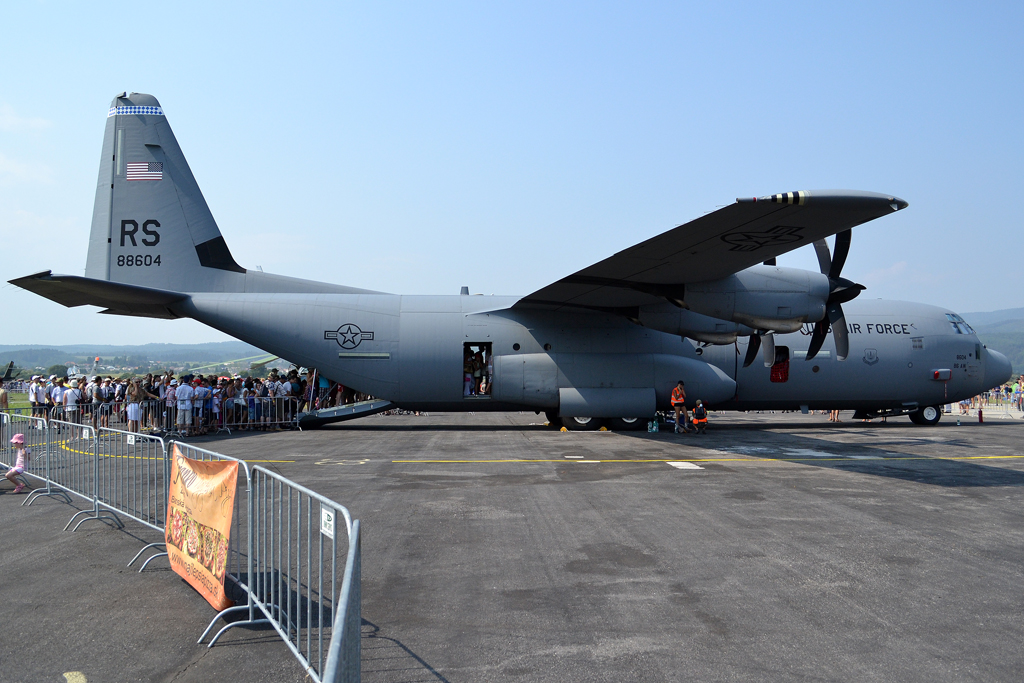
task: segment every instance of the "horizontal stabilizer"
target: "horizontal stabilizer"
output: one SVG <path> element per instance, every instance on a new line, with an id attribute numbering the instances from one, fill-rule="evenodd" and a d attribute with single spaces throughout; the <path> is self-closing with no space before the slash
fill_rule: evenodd
<path id="1" fill-rule="evenodd" d="M 106 308 L 103 313 L 171 319 L 181 317 L 172 310 L 173 306 L 187 298 L 185 294 L 133 285 L 70 275 L 53 275 L 50 270 L 9 281 L 10 283 L 68 307 L 91 305 Z"/>

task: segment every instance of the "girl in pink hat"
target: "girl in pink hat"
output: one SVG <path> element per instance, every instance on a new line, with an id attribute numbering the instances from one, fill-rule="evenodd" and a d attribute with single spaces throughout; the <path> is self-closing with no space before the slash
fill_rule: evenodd
<path id="1" fill-rule="evenodd" d="M 11 442 L 14 446 L 16 451 L 16 463 L 5 475 L 8 480 L 15 484 L 14 493 L 19 493 L 25 489 L 25 484 L 21 483 L 16 480 L 17 475 L 24 473 L 27 461 L 31 460 L 31 450 L 24 445 L 24 434 L 18 433 L 12 437 Z"/>

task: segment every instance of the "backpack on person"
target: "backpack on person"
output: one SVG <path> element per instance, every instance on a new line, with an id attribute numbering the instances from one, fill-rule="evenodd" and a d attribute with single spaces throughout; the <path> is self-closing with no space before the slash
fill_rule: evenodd
<path id="1" fill-rule="evenodd" d="M 693 410 L 694 419 L 703 420 L 707 418 L 707 412 L 703 405 L 697 405 Z"/>

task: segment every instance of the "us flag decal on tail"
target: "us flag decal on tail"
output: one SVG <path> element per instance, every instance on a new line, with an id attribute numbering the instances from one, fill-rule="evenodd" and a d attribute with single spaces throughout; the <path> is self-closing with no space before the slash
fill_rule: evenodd
<path id="1" fill-rule="evenodd" d="M 126 164 L 126 179 L 129 181 L 162 180 L 162 162 L 130 162 Z"/>

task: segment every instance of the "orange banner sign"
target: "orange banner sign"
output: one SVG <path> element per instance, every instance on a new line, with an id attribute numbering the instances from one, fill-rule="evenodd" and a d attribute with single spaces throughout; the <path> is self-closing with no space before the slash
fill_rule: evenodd
<path id="1" fill-rule="evenodd" d="M 220 611 L 234 604 L 225 596 L 224 583 L 228 560 L 229 541 L 237 479 L 238 463 L 234 461 L 198 461 L 184 457 L 174 444 L 165 537 L 171 567 Z"/>

